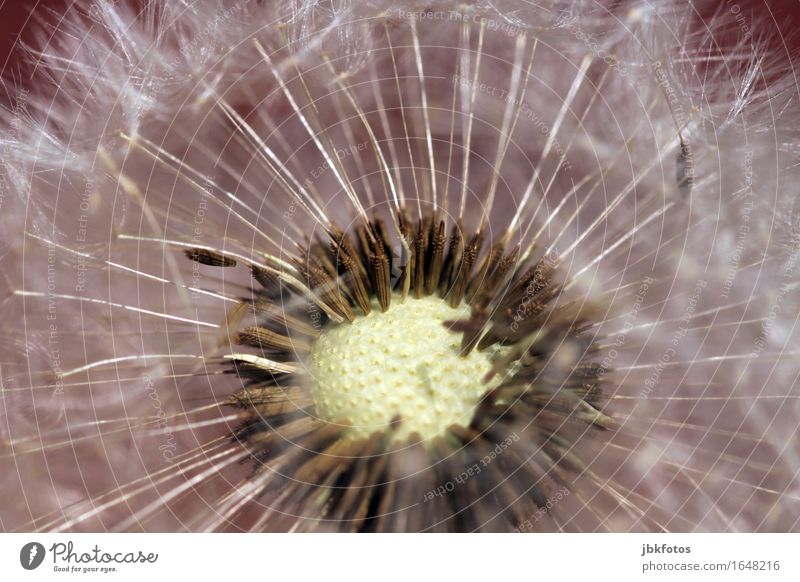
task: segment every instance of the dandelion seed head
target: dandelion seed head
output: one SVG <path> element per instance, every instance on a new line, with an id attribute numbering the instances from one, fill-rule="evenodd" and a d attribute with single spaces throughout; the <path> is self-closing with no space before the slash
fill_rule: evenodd
<path id="1" fill-rule="evenodd" d="M 429 3 L 154 1 L 138 12 L 131 3 L 102 0 L 70 13 L 28 53 L 36 69 L 32 88 L 19 87 L 3 115 L 2 278 L 0 282 L 2 412 L 0 453 L 9 494 L 25 502 L 1 509 L 4 528 L 53 530 L 514 530 L 527 521 L 540 530 L 794 530 L 798 511 L 797 264 L 798 105 L 791 75 L 769 49 L 769 26 L 755 19 L 747 36 L 723 9 L 707 16 L 678 2 L 433 2 Z M 419 500 L 487 457 L 491 462 L 447 495 Z M 571 492 L 541 519 L 531 519 L 561 487 Z"/>
<path id="2" fill-rule="evenodd" d="M 460 336 L 448 330 L 444 323 L 464 317 L 466 309 L 453 309 L 438 297 L 397 303 L 385 314 L 377 310 L 369 316 L 357 318 L 352 325 L 341 324 L 323 332 L 311 350 L 309 372 L 313 386 L 312 391 L 319 413 L 328 420 L 348 419 L 359 432 L 367 434 L 378 429 L 387 429 L 396 417 L 402 419 L 403 431 L 396 433 L 396 438 L 404 438 L 414 431 L 424 438 L 440 434 L 453 423 L 469 424 L 480 397 L 492 387 L 482 381 L 491 368 L 489 355 L 475 351 L 464 357 L 460 357 Z"/>

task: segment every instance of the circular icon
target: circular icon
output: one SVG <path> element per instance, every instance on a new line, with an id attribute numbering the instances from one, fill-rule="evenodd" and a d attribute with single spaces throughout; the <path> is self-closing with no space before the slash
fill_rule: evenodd
<path id="1" fill-rule="evenodd" d="M 37 542 L 30 542 L 23 546 L 20 552 L 20 562 L 23 568 L 27 570 L 33 570 L 40 566 L 45 557 L 45 549 L 43 545 Z"/>

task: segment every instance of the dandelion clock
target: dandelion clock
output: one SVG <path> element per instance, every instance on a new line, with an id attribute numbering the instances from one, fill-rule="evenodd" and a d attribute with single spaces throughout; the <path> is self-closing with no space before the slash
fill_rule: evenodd
<path id="1" fill-rule="evenodd" d="M 798 391 L 798 106 L 794 76 L 776 51 L 769 25 L 712 3 L 650 2 L 328 2 L 101 0 L 76 3 L 27 46 L 18 72 L 6 76 L 3 145 L 0 452 L 4 503 L 0 523 L 9 531 L 646 532 L 794 531 L 800 514 Z"/>

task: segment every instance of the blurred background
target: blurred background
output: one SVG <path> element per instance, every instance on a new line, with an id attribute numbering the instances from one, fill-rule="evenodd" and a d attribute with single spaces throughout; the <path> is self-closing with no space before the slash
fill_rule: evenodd
<path id="1" fill-rule="evenodd" d="M 9 67 L 14 67 L 13 50 L 18 42 L 32 40 L 36 28 L 36 15 L 43 15 L 49 12 L 53 13 L 48 20 L 57 22 L 59 14 L 63 14 L 75 5 L 85 5 L 89 3 L 85 0 L 0 0 L 0 61 L 3 73 L 8 75 Z M 800 0 L 721 0 L 698 3 L 687 0 L 687 4 L 704 4 L 702 12 L 707 13 L 715 9 L 722 10 L 730 9 L 737 4 L 744 13 L 748 11 L 774 21 L 776 28 L 792 51 L 800 50 Z M 147 0 L 135 0 L 142 3 Z M 614 0 L 611 4 L 621 2 Z"/>

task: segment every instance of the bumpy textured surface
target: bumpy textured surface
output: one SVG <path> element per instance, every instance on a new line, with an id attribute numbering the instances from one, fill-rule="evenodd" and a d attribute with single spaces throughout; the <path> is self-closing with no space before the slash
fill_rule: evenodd
<path id="1" fill-rule="evenodd" d="M 324 331 L 311 350 L 309 371 L 319 414 L 330 421 L 349 420 L 356 432 L 363 434 L 386 428 L 397 415 L 403 421 L 397 435 L 400 439 L 416 431 L 424 438 L 440 434 L 453 423 L 468 424 L 480 397 L 489 387 L 481 382 L 491 367 L 489 353 L 474 351 L 464 358 L 459 356 L 461 336 L 449 330 L 443 322 L 464 318 L 470 310 L 450 307 L 436 296 L 417 300 L 410 298 L 403 303 L 396 301 L 387 312 L 374 311 L 367 317 L 360 316 L 351 324 L 338 325 Z"/>

